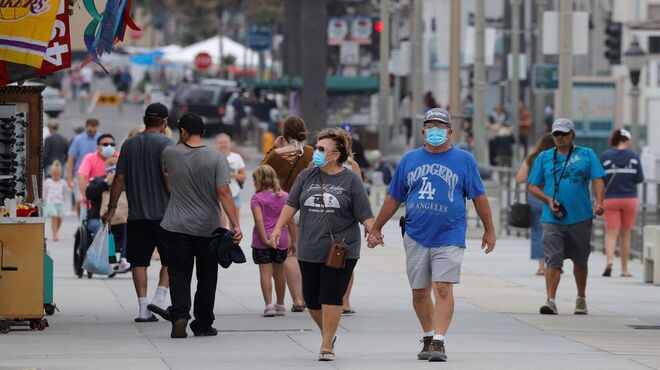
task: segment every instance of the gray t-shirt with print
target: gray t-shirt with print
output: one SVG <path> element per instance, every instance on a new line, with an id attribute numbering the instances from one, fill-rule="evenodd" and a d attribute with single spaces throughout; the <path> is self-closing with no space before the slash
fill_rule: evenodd
<path id="1" fill-rule="evenodd" d="M 168 231 L 203 237 L 210 237 L 215 229 L 220 226 L 220 205 L 217 193 L 217 188 L 230 183 L 230 172 L 229 165 L 225 157 L 217 151 L 204 146 L 200 147 L 191 147 L 184 144 L 178 144 L 164 149 L 163 156 L 163 169 L 168 175 L 172 190 L 170 198 L 161 226 Z"/>
<path id="2" fill-rule="evenodd" d="M 298 176 L 289 193 L 287 204 L 300 211 L 298 259 L 301 261 L 318 263 L 325 262 L 329 248 L 331 239 L 324 216 L 324 204 L 332 230 L 335 241 L 344 241 L 348 247 L 347 259 L 358 259 L 360 255 L 361 236 L 359 224 L 373 215 L 366 191 L 358 175 L 349 170 L 345 170 L 333 175 L 326 174 L 317 168 L 309 168 L 302 171 Z M 321 192 L 321 178 L 324 186 L 323 196 Z"/>

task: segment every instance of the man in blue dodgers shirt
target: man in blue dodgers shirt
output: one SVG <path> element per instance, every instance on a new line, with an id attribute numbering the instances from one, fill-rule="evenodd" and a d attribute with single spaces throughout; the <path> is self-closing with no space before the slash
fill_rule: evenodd
<path id="1" fill-rule="evenodd" d="M 528 181 L 531 194 L 545 203 L 541 220 L 543 224 L 543 240 L 546 263 L 546 279 L 547 301 L 540 309 L 540 314 L 558 314 L 555 299 L 564 259 L 569 258 L 574 262 L 574 273 L 578 294 L 574 314 L 588 314 L 585 296 L 587 279 L 592 221 L 594 214 L 599 216 L 604 213 L 603 205 L 605 190 L 603 178 L 606 174 L 599 159 L 592 149 L 574 145 L 575 131 L 573 121 L 561 118 L 554 121 L 551 132 L 556 147 L 540 153 L 534 163 Z M 590 180 L 595 192 L 596 204 L 592 207 L 589 185 Z"/>
<path id="2" fill-rule="evenodd" d="M 451 146 L 448 141 L 452 134 L 451 117 L 445 109 L 435 108 L 425 114 L 422 131 L 425 139 L 425 145 L 404 155 L 397 168 L 389 187 L 387 195 L 368 240 L 370 248 L 383 243 L 381 228 L 395 213 L 401 203 L 405 203 L 406 209 L 404 243 L 408 277 L 412 289 L 413 305 L 423 330 L 423 349 L 418 355 L 419 360 L 446 361 L 445 346 L 445 336 L 451 321 L 454 309 L 453 285 L 460 281 L 460 270 L 465 247 L 466 223 L 466 199 L 472 199 L 478 214 L 485 227 L 481 248 L 489 253 L 495 248 L 495 233 L 488 201 L 475 158 L 468 152 Z M 435 306 L 431 297 L 432 291 L 435 297 Z"/>

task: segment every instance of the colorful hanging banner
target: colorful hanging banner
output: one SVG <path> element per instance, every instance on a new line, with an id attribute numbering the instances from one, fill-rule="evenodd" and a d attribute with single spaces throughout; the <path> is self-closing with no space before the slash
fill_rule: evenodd
<path id="1" fill-rule="evenodd" d="M 61 2 L 67 0 L 0 0 L 0 61 L 4 61 L 26 65 L 36 68 L 40 68 L 49 44 L 55 21 Z"/>
<path id="2" fill-rule="evenodd" d="M 59 7 L 58 12 L 53 28 L 48 48 L 46 51 L 43 62 L 37 73 L 38 76 L 45 76 L 59 70 L 66 69 L 71 67 L 71 46 L 69 20 L 69 8 L 66 4 L 67 0 L 62 0 Z"/>
<path id="3" fill-rule="evenodd" d="M 103 14 L 99 13 L 93 0 L 83 0 L 84 7 L 93 19 L 87 26 L 84 32 L 84 41 L 89 55 L 86 61 L 83 62 L 83 66 L 93 61 L 100 65 L 100 58 L 103 54 L 112 52 L 115 44 L 123 40 L 125 36 L 126 26 L 136 31 L 141 29 L 133 22 L 130 16 L 131 0 L 107 0 Z"/>

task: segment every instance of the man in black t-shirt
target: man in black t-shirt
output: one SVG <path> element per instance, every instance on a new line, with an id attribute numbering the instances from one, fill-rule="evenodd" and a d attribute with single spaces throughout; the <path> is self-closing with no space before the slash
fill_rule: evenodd
<path id="1" fill-rule="evenodd" d="M 169 198 L 167 179 L 161 167 L 163 150 L 174 143 L 161 133 L 167 125 L 168 110 L 162 103 L 153 103 L 146 108 L 144 119 L 146 130 L 126 140 L 122 146 L 116 174 L 112 184 L 108 212 L 102 216 L 105 223 L 110 220 L 114 214 L 121 191 L 125 188 L 129 205 L 127 254 L 128 260 L 131 264 L 134 283 L 139 302 L 139 316 L 134 320 L 138 322 L 147 322 L 159 320 L 149 311 L 152 310 L 167 318 L 166 311 L 167 307 L 166 300 L 169 288 L 167 265 L 168 260 L 166 244 L 167 234 L 160 226 Z M 159 284 L 151 304 L 147 300 L 147 267 L 149 267 L 154 248 L 158 249 L 161 261 Z"/>

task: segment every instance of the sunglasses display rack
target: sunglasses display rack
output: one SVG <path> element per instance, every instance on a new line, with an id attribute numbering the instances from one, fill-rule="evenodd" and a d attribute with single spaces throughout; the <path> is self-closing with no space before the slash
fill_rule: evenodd
<path id="1" fill-rule="evenodd" d="M 28 181 L 27 180 L 27 162 L 26 158 L 27 136 L 27 128 L 28 124 L 25 112 L 20 112 L 8 117 L 0 117 L 0 199 L 25 198 L 27 194 Z"/>
<path id="2" fill-rule="evenodd" d="M 22 86 L 0 86 L 0 334 L 8 333 L 12 326 L 28 326 L 32 329 L 44 330 L 49 324 L 44 318 L 46 306 L 52 306 L 52 274 L 50 258 L 46 253 L 45 220 L 41 215 L 42 160 L 43 112 L 42 92 L 45 86 L 26 83 Z"/>

